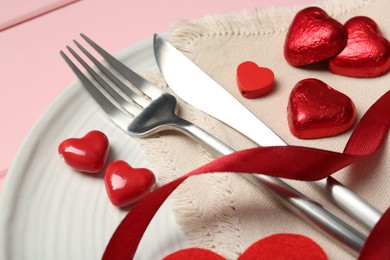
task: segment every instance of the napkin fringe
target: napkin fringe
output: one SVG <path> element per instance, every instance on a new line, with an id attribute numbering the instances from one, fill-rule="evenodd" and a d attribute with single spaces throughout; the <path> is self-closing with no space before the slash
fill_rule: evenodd
<path id="1" fill-rule="evenodd" d="M 221 14 L 209 15 L 195 21 L 181 20 L 176 21 L 172 26 L 170 37 L 171 43 L 180 50 L 185 53 L 191 58 L 192 49 L 193 44 L 197 39 L 207 37 L 236 36 L 243 36 L 270 35 L 282 33 L 287 31 L 292 20 L 297 11 L 307 6 L 297 6 L 292 8 L 282 7 L 274 7 L 264 10 L 257 9 L 250 11 L 245 10 L 239 13 L 227 14 Z M 314 5 L 322 8 L 327 11 L 330 16 L 337 16 L 360 9 L 377 0 L 345 0 L 343 1 L 329 0 Z"/>
<path id="2" fill-rule="evenodd" d="M 235 194 L 231 191 L 235 189 L 228 184 L 236 183 L 228 179 L 232 177 L 228 174 L 223 173 L 210 176 L 198 176 L 193 178 L 202 178 L 203 185 L 213 186 L 212 195 L 215 199 L 209 201 L 214 205 L 209 205 L 215 210 L 204 215 L 195 213 L 194 209 L 201 209 L 201 206 L 195 203 L 199 198 L 191 197 L 194 193 L 189 191 L 189 187 L 195 183 L 188 179 L 187 182 L 183 183 L 179 189 L 175 191 L 173 209 L 180 216 L 177 220 L 180 226 L 185 226 L 185 231 L 187 235 L 189 245 L 194 246 L 198 245 L 201 239 L 202 247 L 213 250 L 229 259 L 236 259 L 243 250 L 243 236 L 240 225 L 240 220 L 236 215 L 236 210 L 234 206 L 237 204 Z M 197 212 L 205 212 L 204 211 L 195 211 Z M 215 232 L 216 229 L 220 232 Z"/>

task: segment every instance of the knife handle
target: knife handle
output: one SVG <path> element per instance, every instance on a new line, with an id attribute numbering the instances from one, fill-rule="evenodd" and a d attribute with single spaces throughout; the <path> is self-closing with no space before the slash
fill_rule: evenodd
<path id="1" fill-rule="evenodd" d="M 380 220 L 382 213 L 375 208 L 355 193 L 350 190 L 342 184 L 332 177 L 329 177 L 312 183 L 319 187 L 327 193 L 337 205 L 343 209 L 351 215 L 358 219 L 369 228 L 372 229 L 376 224 Z"/>
<path id="2" fill-rule="evenodd" d="M 259 174 L 246 177 L 255 177 L 261 185 L 262 185 L 267 189 L 273 192 L 280 201 L 288 208 L 297 215 L 310 224 L 323 232 L 332 238 L 337 240 L 341 244 L 351 251 L 356 257 L 362 248 L 367 237 L 345 222 L 325 209 L 323 206 L 309 198 L 278 178 Z"/>
<path id="3" fill-rule="evenodd" d="M 275 195 L 283 203 L 296 214 L 310 224 L 319 229 L 345 246 L 356 254 L 361 250 L 366 238 L 366 236 L 349 225 L 325 209 L 318 203 L 309 198 L 278 178 L 257 174 L 255 175 L 243 175 L 252 183 L 265 187 Z M 179 130 L 197 141 L 217 157 L 230 154 L 236 151 L 205 131 L 192 123 L 178 117 L 177 120 Z"/>

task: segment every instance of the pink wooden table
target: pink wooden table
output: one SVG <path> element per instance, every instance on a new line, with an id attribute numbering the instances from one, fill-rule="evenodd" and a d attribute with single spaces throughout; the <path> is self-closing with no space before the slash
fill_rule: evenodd
<path id="1" fill-rule="evenodd" d="M 81 32 L 98 39 L 100 43 L 108 49 L 115 51 L 146 38 L 150 37 L 156 32 L 168 31 L 171 23 L 177 19 L 198 19 L 208 14 L 240 12 L 245 9 L 263 9 L 273 6 L 295 6 L 313 4 L 315 0 L 197 0 L 190 4 L 186 1 L 178 0 L 155 1 L 151 0 L 136 1 L 120 0 L 109 0 L 97 1 L 89 0 L 79 1 L 63 6 L 57 2 L 68 3 L 76 0 L 25 0 L 19 1 L 3 0 L 0 12 L 0 85 L 2 93 L 0 97 L 0 113 L 1 117 L 0 138 L 0 189 L 4 179 L 5 173 L 23 140 L 39 117 L 50 104 L 75 78 L 74 74 L 68 69 L 59 55 L 59 51 Z M 6 29 L 2 29 L 1 25 L 6 25 Z M 32 18 L 24 22 L 28 17 Z"/>

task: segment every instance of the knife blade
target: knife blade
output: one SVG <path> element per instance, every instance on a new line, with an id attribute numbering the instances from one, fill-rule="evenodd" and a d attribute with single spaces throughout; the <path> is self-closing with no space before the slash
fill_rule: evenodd
<path id="1" fill-rule="evenodd" d="M 216 82 L 188 59 L 188 58 L 179 52 L 180 55 L 177 55 L 177 51 L 173 46 L 169 44 L 160 37 L 156 37 L 156 43 L 159 48 L 155 53 L 160 65 L 160 69 L 163 75 L 167 75 L 166 79 L 168 84 L 174 92 L 186 102 L 203 111 L 213 116 L 226 124 L 231 126 L 240 132 L 245 133 L 254 141 L 262 146 L 281 145 L 285 145 L 284 141 L 262 122 L 259 120 L 231 95 L 227 95 L 225 90 Z M 194 81 L 189 79 L 185 80 L 183 76 L 179 75 L 178 70 L 185 72 L 190 72 L 191 79 L 197 79 Z M 215 105 L 216 101 L 216 97 L 218 97 L 218 104 L 230 104 L 227 106 L 221 106 L 219 107 Z M 176 66 L 169 66 L 174 63 Z M 209 93 L 206 95 L 203 93 Z"/>
<path id="2" fill-rule="evenodd" d="M 170 87 L 182 100 L 208 114 L 240 132 L 261 146 L 286 146 L 287 144 L 274 132 L 228 92 L 175 47 L 158 35 L 154 35 L 154 51 L 157 64 L 166 81 Z M 312 182 L 326 192 L 333 200 L 340 207 L 360 221 L 370 229 L 374 227 L 381 217 L 381 212 L 332 177 L 328 178 L 314 182 Z M 218 97 L 218 105 L 215 101 L 215 97 Z M 208 96 L 203 94 L 208 92 Z"/>

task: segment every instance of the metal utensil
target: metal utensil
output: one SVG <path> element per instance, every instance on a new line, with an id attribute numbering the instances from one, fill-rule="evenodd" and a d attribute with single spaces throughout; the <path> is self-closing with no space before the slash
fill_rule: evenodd
<path id="1" fill-rule="evenodd" d="M 287 145 L 284 141 L 229 93 L 184 55 L 160 36 L 154 35 L 154 47 L 156 60 L 163 75 L 170 88 L 181 98 L 186 102 L 208 114 L 216 118 L 245 135 L 261 146 L 283 146 Z M 343 209 L 367 226 L 371 229 L 377 223 L 381 216 L 379 211 L 363 199 L 336 180 L 330 177 L 315 182 L 312 182 L 323 190 Z M 218 102 L 216 102 L 216 97 L 218 97 Z M 203 93 L 209 93 L 205 96 Z"/>
<path id="2" fill-rule="evenodd" d="M 176 99 L 171 95 L 163 91 L 131 70 L 100 47 L 86 36 L 82 34 L 81 36 L 99 53 L 125 78 L 136 87 L 135 91 L 128 91 L 126 85 L 87 51 L 84 47 L 75 41 L 78 47 L 98 68 L 111 82 L 109 83 L 89 66 L 72 48 L 67 47 L 72 54 L 94 79 L 96 83 L 86 77 L 70 59 L 61 51 L 62 56 L 81 81 L 84 87 L 118 127 L 130 135 L 141 138 L 166 129 L 177 130 L 188 135 L 204 145 L 217 156 L 226 155 L 234 152 L 234 150 L 198 127 L 176 115 L 177 105 Z M 355 252 L 359 252 L 366 238 L 365 236 L 326 210 L 317 203 L 311 200 L 279 179 L 261 175 L 255 177 L 250 176 L 246 177 L 256 184 L 260 184 L 272 192 L 296 213 L 312 224 L 339 241 Z M 116 86 L 122 91 L 116 91 Z M 146 95 L 146 99 L 141 101 Z"/>

